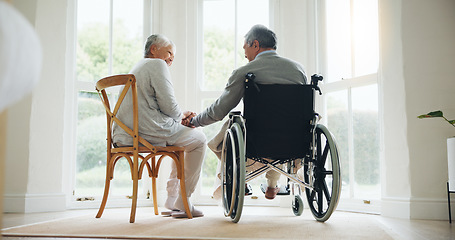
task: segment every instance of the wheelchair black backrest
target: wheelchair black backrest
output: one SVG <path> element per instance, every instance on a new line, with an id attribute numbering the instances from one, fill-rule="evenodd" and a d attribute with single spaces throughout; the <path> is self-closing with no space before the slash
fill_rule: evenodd
<path id="1" fill-rule="evenodd" d="M 243 117 L 246 119 L 247 144 L 246 151 L 246 156 L 250 158 L 263 158 L 280 159 L 301 158 L 306 156 L 309 152 L 310 141 L 312 140 L 311 127 L 311 122 L 314 118 L 315 114 L 314 109 L 314 87 L 310 85 L 257 84 L 246 81 L 245 88 Z"/>

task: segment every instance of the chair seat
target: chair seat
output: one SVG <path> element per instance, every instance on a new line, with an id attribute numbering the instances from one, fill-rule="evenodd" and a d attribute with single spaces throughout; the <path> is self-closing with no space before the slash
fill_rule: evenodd
<path id="1" fill-rule="evenodd" d="M 155 146 L 156 152 L 167 152 L 184 151 L 184 147 L 170 146 L 163 147 Z M 112 153 L 127 152 L 131 152 L 131 154 L 134 150 L 133 146 L 121 146 L 123 147 L 112 148 L 111 151 Z M 148 153 L 152 152 L 149 148 L 142 146 L 143 147 L 139 147 L 139 153 Z"/>

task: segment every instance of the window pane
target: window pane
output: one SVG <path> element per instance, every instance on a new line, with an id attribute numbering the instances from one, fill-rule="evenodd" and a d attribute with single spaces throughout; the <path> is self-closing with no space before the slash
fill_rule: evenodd
<path id="1" fill-rule="evenodd" d="M 97 94 L 92 92 L 79 92 L 78 103 L 77 143 L 76 182 L 76 196 L 87 196 L 102 195 L 103 191 L 106 168 L 106 118 L 105 111 Z"/>
<path id="2" fill-rule="evenodd" d="M 325 77 L 326 82 L 332 82 L 341 80 L 344 78 L 350 78 L 352 69 L 351 64 L 351 35 L 350 27 L 351 23 L 350 16 L 350 0 L 327 0 L 326 8 L 327 24 L 327 51 L 328 55 L 327 60 L 328 73 L 326 79 Z"/>
<path id="3" fill-rule="evenodd" d="M 109 70 L 108 57 L 109 59 L 109 1 L 103 0 L 78 0 L 77 13 L 77 48 L 76 52 L 77 56 L 76 61 L 76 77 L 78 81 L 94 82 L 102 77 L 107 75 Z"/>
<path id="4" fill-rule="evenodd" d="M 244 40 L 244 35 L 250 30 L 253 25 L 260 24 L 269 27 L 269 0 L 243 0 L 241 1 L 237 1 L 238 3 L 237 10 L 238 8 L 237 19 L 238 24 L 237 45 L 237 49 L 236 53 L 237 59 L 237 63 L 236 68 L 244 65 L 249 62 L 245 57 L 243 48 Z M 250 9 L 256 9 L 253 11 Z"/>
<path id="5" fill-rule="evenodd" d="M 372 199 L 380 199 L 380 174 L 379 151 L 378 108 L 378 93 L 377 84 L 368 86 L 356 88 L 352 89 L 353 126 L 354 154 L 355 174 L 355 198 Z"/>
<path id="6" fill-rule="evenodd" d="M 379 47 L 378 36 L 378 8 L 377 0 L 354 0 L 354 41 L 355 45 L 354 49 L 355 55 L 355 76 L 360 76 L 377 72 L 379 55 L 378 51 Z"/>
<path id="7" fill-rule="evenodd" d="M 76 145 L 77 149 L 76 170 L 76 180 L 75 195 L 81 197 L 98 197 L 103 195 L 106 173 L 106 117 L 105 110 L 96 92 L 86 92 L 80 91 L 78 98 L 78 113 L 77 138 Z M 124 197 L 132 194 L 132 182 L 131 178 L 130 167 L 126 159 L 122 158 L 117 163 L 114 170 L 114 178 L 111 182 L 110 193 L 111 196 L 120 196 Z M 139 181 L 139 187 L 143 184 L 148 184 L 145 180 Z M 111 93 L 108 98 L 113 99 L 114 97 Z M 140 192 L 141 195 L 145 195 L 145 192 Z M 111 106 L 116 103 L 111 101 Z M 141 186 L 140 189 L 144 190 Z"/>
<path id="8" fill-rule="evenodd" d="M 234 60 L 235 58 L 234 52 L 235 30 L 235 1 L 227 0 L 220 0 L 218 1 L 205 1 L 203 6 L 204 10 L 203 20 L 204 24 L 203 49 L 203 59 L 204 77 L 201 86 L 201 90 L 222 90 L 226 84 L 227 80 L 235 66 Z"/>
<path id="9" fill-rule="evenodd" d="M 214 190 L 215 178 L 217 168 L 218 160 L 217 156 L 213 153 L 214 152 L 207 147 L 202 173 L 201 184 L 202 182 L 202 195 L 207 195 L 211 196 Z M 206 136 L 207 139 L 210 140 L 214 138 L 219 132 L 225 120 L 212 124 L 201 129 Z M 202 103 L 202 109 L 205 109 L 213 103 L 217 99 L 204 99 Z"/>
<path id="10" fill-rule="evenodd" d="M 329 71 L 327 81 L 332 82 L 344 79 L 370 74 L 377 72 L 379 58 L 378 49 L 379 44 L 378 39 L 378 7 L 377 0 L 328 0 L 326 9 L 327 21 L 327 46 L 328 58 L 327 63 Z"/>
<path id="11" fill-rule="evenodd" d="M 113 8 L 114 12 L 113 25 L 113 41 L 112 50 L 113 58 L 112 74 L 117 74 L 128 73 L 137 61 L 143 57 L 143 52 L 144 44 L 142 36 L 143 34 L 143 0 L 115 0 Z"/>
<path id="12" fill-rule="evenodd" d="M 234 69 L 247 63 L 243 50 L 244 36 L 253 25 L 258 24 L 269 25 L 269 0 L 247 0 L 237 1 L 237 9 L 234 1 L 230 0 L 208 0 L 204 2 L 204 13 L 203 18 L 204 26 L 203 58 L 204 78 L 201 84 L 201 89 L 207 91 L 212 90 L 219 91 L 223 89 L 226 83 L 228 78 Z M 237 15 L 237 27 L 235 18 Z M 257 9 L 252 12 L 251 9 Z"/>
<path id="13" fill-rule="evenodd" d="M 342 91 L 326 93 L 327 111 L 327 126 L 336 139 L 339 155 L 341 169 L 342 187 L 342 194 L 341 196 L 349 198 L 350 194 L 350 178 L 349 149 L 348 128 L 349 124 L 348 117 L 348 100 L 347 90 Z"/>

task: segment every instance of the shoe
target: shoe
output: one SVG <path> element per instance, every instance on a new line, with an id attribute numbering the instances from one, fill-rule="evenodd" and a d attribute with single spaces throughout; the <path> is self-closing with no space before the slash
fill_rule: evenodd
<path id="1" fill-rule="evenodd" d="M 280 189 L 277 187 L 273 188 L 269 187 L 267 187 L 267 190 L 265 192 L 265 198 L 270 200 L 274 199 L 277 194 L 278 193 Z"/>
<path id="2" fill-rule="evenodd" d="M 174 218 L 188 218 L 188 217 L 185 211 L 177 211 L 179 212 L 175 212 L 170 215 Z M 192 213 L 191 213 L 193 218 L 200 217 L 204 216 L 203 212 L 194 208 L 193 209 Z"/>
<path id="3" fill-rule="evenodd" d="M 277 186 L 279 189 L 278 193 L 276 194 L 279 195 L 290 195 L 290 193 L 289 186 L 287 185 L 281 185 Z M 265 184 L 261 184 L 260 187 L 261 191 L 265 194 L 266 191 L 268 186 Z"/>
<path id="4" fill-rule="evenodd" d="M 177 196 L 168 196 L 164 205 L 164 207 L 170 210 L 172 210 L 176 209 L 175 205 L 176 199 L 177 201 Z"/>
<path id="5" fill-rule="evenodd" d="M 180 211 L 181 210 L 175 209 L 171 210 L 163 211 L 161 213 L 162 216 L 168 217 L 172 215 L 172 213 L 176 213 Z"/>
<path id="6" fill-rule="evenodd" d="M 252 189 L 251 185 L 247 184 L 245 184 L 245 196 L 253 195 L 252 194 Z"/>

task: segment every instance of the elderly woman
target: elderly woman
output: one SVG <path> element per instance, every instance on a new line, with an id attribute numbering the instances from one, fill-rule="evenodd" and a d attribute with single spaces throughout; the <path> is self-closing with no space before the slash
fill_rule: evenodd
<path id="1" fill-rule="evenodd" d="M 186 191 L 188 196 L 181 196 L 178 190 L 179 183 L 177 177 L 176 165 L 172 162 L 172 170 L 167 185 L 168 197 L 164 206 L 171 211 L 162 212 L 162 215 L 177 217 L 187 217 L 185 212 L 182 198 L 187 197 L 190 209 L 194 218 L 203 216 L 202 212 L 194 208 L 189 199 L 196 187 L 200 174 L 206 148 L 206 139 L 204 134 L 197 129 L 185 126 L 180 123 L 193 113 L 188 111 L 182 112 L 176 100 L 169 70 L 168 69 L 173 63 L 175 51 L 175 45 L 163 35 L 153 35 L 147 38 L 145 46 L 144 58 L 137 63 L 130 72 L 135 75 L 137 83 L 139 115 L 139 135 L 154 145 L 161 146 L 171 145 L 185 148 L 185 177 Z M 133 127 L 133 115 L 131 114 L 132 102 L 131 98 L 127 97 L 122 104 L 118 113 L 118 118 L 125 123 L 128 127 Z M 113 136 L 114 142 L 118 145 L 132 145 L 133 139 L 125 132 L 120 127 L 115 125 L 113 131 Z"/>

